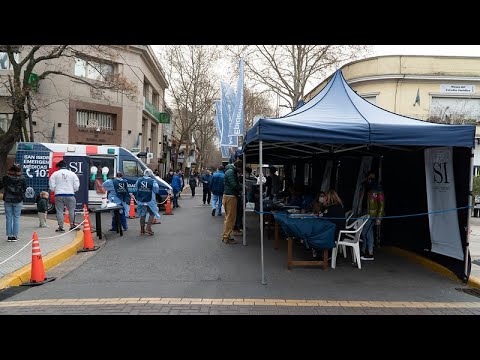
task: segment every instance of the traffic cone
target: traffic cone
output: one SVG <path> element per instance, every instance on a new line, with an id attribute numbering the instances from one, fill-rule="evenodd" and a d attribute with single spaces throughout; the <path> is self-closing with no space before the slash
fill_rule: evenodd
<path id="1" fill-rule="evenodd" d="M 64 207 L 64 224 L 69 225 L 70 227 L 69 212 L 67 207 L 66 207 Z"/>
<path id="2" fill-rule="evenodd" d="M 78 251 L 79 252 L 83 252 L 94 251 L 98 250 L 99 247 L 94 245 L 93 239 L 91 231 L 91 227 L 88 214 L 88 210 L 86 210 L 86 205 L 84 205 L 84 245 L 83 249 Z"/>
<path id="3" fill-rule="evenodd" d="M 24 283 L 21 285 L 28 286 L 32 286 L 39 285 L 55 280 L 55 278 L 47 278 L 45 272 L 38 239 L 37 233 L 33 231 L 32 252 L 31 275 L 29 283 Z"/>
<path id="4" fill-rule="evenodd" d="M 171 208 L 170 195 L 170 194 L 167 195 L 166 206 L 166 212 L 165 210 L 164 215 L 174 215 Z"/>
<path id="5" fill-rule="evenodd" d="M 135 210 L 134 199 L 132 196 L 130 202 L 129 214 L 129 218 L 133 219 L 134 217 L 135 219 Z"/>

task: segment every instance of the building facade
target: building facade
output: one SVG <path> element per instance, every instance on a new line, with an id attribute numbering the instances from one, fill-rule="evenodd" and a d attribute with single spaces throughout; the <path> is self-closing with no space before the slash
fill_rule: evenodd
<path id="1" fill-rule="evenodd" d="M 446 123 L 472 123 L 480 121 L 480 57 L 424 56 L 397 56 L 382 56 L 364 59 L 347 64 L 342 67 L 342 73 L 348 83 L 356 92 L 367 100 L 386 110 L 422 120 L 433 120 Z M 317 94 L 326 84 L 330 79 L 326 79 L 306 96 L 307 101 Z"/>
<path id="2" fill-rule="evenodd" d="M 144 161 L 153 169 L 158 169 L 162 177 L 169 162 L 168 150 L 169 138 L 164 126 L 170 122 L 171 112 L 166 111 L 165 98 L 165 90 L 168 85 L 165 75 L 158 60 L 150 46 L 134 45 L 102 46 L 99 52 L 94 47 L 77 45 L 72 48 L 76 51 L 75 56 L 63 57 L 39 63 L 33 73 L 40 74 L 47 70 L 61 71 L 69 76 L 53 75 L 40 82 L 37 92 L 33 95 L 34 111 L 32 116 L 35 141 L 80 144 L 109 144 L 122 146 L 134 152 L 145 153 Z M 0 127 L 6 129 L 11 118 L 12 108 L 8 105 L 9 97 L 7 89 L 0 90 Z M 129 91 L 107 90 L 86 84 L 85 81 L 100 85 L 105 76 L 115 77 L 125 84 L 124 89 Z M 12 71 L 5 52 L 0 52 L 0 79 L 5 79 Z M 19 47 L 18 57 L 20 61 L 29 47 Z"/>
<path id="3" fill-rule="evenodd" d="M 382 108 L 392 112 L 422 120 L 432 121 L 449 124 L 476 124 L 477 141 L 480 136 L 480 57 L 426 56 L 382 56 L 364 59 L 347 64 L 342 67 L 343 76 L 349 85 L 361 96 L 366 100 Z M 480 174 L 480 142 L 476 141 L 474 163 L 476 174 Z M 309 100 L 321 91 L 330 78 L 328 78 L 306 95 L 305 100 Z"/>

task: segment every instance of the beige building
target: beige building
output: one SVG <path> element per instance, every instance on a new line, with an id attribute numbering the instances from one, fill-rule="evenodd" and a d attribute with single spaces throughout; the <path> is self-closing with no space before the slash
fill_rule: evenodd
<path id="1" fill-rule="evenodd" d="M 64 57 L 40 63 L 34 68 L 34 73 L 39 74 L 46 70 L 59 70 L 70 76 L 53 75 L 41 82 L 33 101 L 37 109 L 33 114 L 33 126 L 35 141 L 44 142 L 92 144 L 109 144 L 122 146 L 132 151 L 148 153 L 148 158 L 143 159 L 154 169 L 159 169 L 162 177 L 169 166 L 171 138 L 170 122 L 171 112 L 165 106 L 165 90 L 168 85 L 165 75 L 151 47 L 142 45 L 123 45 L 119 46 L 104 46 L 104 52 L 95 52 L 90 46 L 73 46 L 79 53 L 72 57 Z M 101 82 L 103 77 L 99 73 L 120 77 L 130 85 L 132 90 L 128 96 L 120 91 L 94 89 L 81 80 Z M 6 129 L 11 118 L 12 108 L 8 105 L 9 95 L 6 88 L 0 88 L 0 127 Z M 12 71 L 5 53 L 0 52 L 0 80 L 4 80 Z M 25 50 L 21 48 L 17 57 L 21 60 Z"/>
<path id="2" fill-rule="evenodd" d="M 352 62 L 342 67 L 342 72 L 347 82 L 356 92 L 367 100 L 386 110 L 423 120 L 434 119 L 439 122 L 450 123 L 466 123 L 480 121 L 480 57 L 426 56 L 408 56 L 396 55 L 394 56 L 380 56 Z M 330 79 L 326 79 L 306 96 L 306 102 L 319 92 Z"/>

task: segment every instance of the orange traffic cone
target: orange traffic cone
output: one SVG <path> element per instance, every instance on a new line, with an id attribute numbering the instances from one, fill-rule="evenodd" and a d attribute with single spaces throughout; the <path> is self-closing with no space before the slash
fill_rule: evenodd
<path id="1" fill-rule="evenodd" d="M 86 205 L 84 205 L 84 245 L 83 249 L 78 251 L 79 252 L 96 251 L 100 247 L 94 245 L 93 239 L 91 231 L 91 227 L 88 214 L 88 210 L 86 209 Z"/>
<path id="2" fill-rule="evenodd" d="M 166 206 L 166 212 L 165 210 L 164 215 L 174 215 L 171 208 L 170 195 L 170 194 L 167 195 Z"/>
<path id="3" fill-rule="evenodd" d="M 33 232 L 32 251 L 31 275 L 30 282 L 22 284 L 26 286 L 29 285 L 31 286 L 38 285 L 55 280 L 55 278 L 47 278 L 45 274 L 43 262 L 37 234 L 36 232 Z"/>
<path id="4" fill-rule="evenodd" d="M 66 207 L 64 207 L 64 224 L 69 225 L 70 227 L 69 212 L 67 207 Z"/>
<path id="5" fill-rule="evenodd" d="M 129 218 L 133 219 L 134 217 L 135 219 L 135 210 L 134 199 L 132 196 L 130 202 L 129 214 Z"/>

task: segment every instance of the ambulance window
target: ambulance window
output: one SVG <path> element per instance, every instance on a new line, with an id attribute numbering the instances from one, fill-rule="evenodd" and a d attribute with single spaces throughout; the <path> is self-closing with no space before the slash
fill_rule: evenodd
<path id="1" fill-rule="evenodd" d="M 123 168 L 124 176 L 134 177 L 138 177 L 143 176 L 143 171 L 139 165 L 136 161 L 124 160 L 123 161 Z"/>

